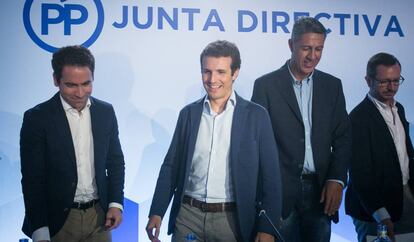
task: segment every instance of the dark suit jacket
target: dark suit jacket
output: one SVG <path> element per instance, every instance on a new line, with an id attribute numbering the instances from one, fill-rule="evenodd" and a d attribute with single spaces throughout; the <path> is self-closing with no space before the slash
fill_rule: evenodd
<path id="1" fill-rule="evenodd" d="M 63 225 L 73 202 L 77 184 L 77 174 L 75 153 L 68 121 L 60 99 L 59 92 L 49 100 L 25 112 L 20 136 L 20 144 L 22 184 L 25 206 L 25 218 L 22 230 L 26 235 L 31 236 L 36 229 L 47 225 L 51 236 L 57 233 Z M 90 109 L 94 148 L 94 154 L 95 176 L 100 202 L 104 210 L 107 210 L 109 202 L 123 203 L 124 169 L 124 160 L 118 136 L 118 128 L 114 110 L 110 104 L 91 97 L 91 105 Z"/>
<path id="2" fill-rule="evenodd" d="M 402 175 L 398 157 L 395 145 L 388 127 L 381 114 L 372 101 L 367 96 L 350 114 L 352 124 L 353 142 L 353 152 L 349 174 L 350 176 L 349 186 L 346 193 L 345 203 L 346 213 L 357 219 L 367 221 L 374 221 L 372 214 L 381 207 L 385 207 L 390 215 L 393 221 L 397 221 L 401 216 L 403 205 L 403 194 Z M 414 153 L 412 144 L 409 134 L 409 125 L 405 117 L 404 109 L 402 105 L 397 102 L 398 113 L 405 130 L 407 152 L 409 159 L 409 171 L 410 175 L 409 186 L 414 193 Z"/>
<path id="3" fill-rule="evenodd" d="M 305 150 L 305 138 L 303 121 L 293 87 L 293 81 L 286 63 L 283 67 L 259 78 L 255 81 L 252 100 L 266 108 L 269 112 L 273 127 L 274 134 L 278 146 L 283 188 L 283 206 L 282 217 L 287 218 L 297 203 L 301 192 L 300 177 L 303 169 Z M 350 122 L 345 107 L 345 102 L 340 79 L 315 69 L 313 76 L 312 128 L 311 133 L 311 142 L 316 172 L 321 188 L 327 179 L 342 180 L 345 184 L 347 180 L 347 170 L 351 151 Z M 333 221 L 338 221 L 336 216 Z"/>
<path id="4" fill-rule="evenodd" d="M 281 204 L 281 188 L 279 166 L 277 151 L 268 114 L 262 107 L 247 101 L 236 95 L 236 104 L 234 112 L 231 134 L 230 157 L 230 166 L 232 170 L 232 178 L 234 185 L 239 227 L 243 241 L 252 241 L 257 231 L 273 234 L 273 230 L 264 218 L 257 219 L 256 203 L 261 201 L 262 207 L 273 220 L 278 220 L 280 216 Z M 150 215 L 158 215 L 163 217 L 171 199 L 174 195 L 168 230 L 169 235 L 174 231 L 175 221 L 181 205 L 184 191 L 188 179 L 203 108 L 203 98 L 193 103 L 188 105 L 181 110 L 170 147 L 161 168 L 151 206 Z"/>

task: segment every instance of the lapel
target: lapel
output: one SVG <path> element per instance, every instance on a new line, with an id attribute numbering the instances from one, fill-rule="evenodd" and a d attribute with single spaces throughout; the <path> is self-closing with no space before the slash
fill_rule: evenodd
<path id="1" fill-rule="evenodd" d="M 396 148 L 393 139 L 386 123 L 384 119 L 379 111 L 373 102 L 367 96 L 364 100 L 364 102 L 367 108 L 369 116 L 371 117 L 374 122 L 376 127 L 375 132 L 379 132 L 383 134 L 383 136 L 387 142 L 388 145 L 395 154 L 397 154 Z"/>
<path id="2" fill-rule="evenodd" d="M 315 69 L 314 72 L 312 82 L 313 80 L 312 101 L 312 134 L 313 138 L 314 136 L 313 130 L 320 130 L 318 126 L 321 125 L 325 125 L 326 120 L 324 120 L 324 116 L 325 116 L 323 107 L 327 105 L 328 105 L 329 102 L 323 98 L 327 95 L 323 95 L 329 90 L 324 90 L 323 84 L 323 80 L 320 79 L 319 71 Z"/>
<path id="3" fill-rule="evenodd" d="M 278 86 L 279 91 L 281 95 L 286 101 L 288 105 L 291 109 L 292 111 L 301 123 L 303 123 L 302 117 L 300 111 L 293 87 L 293 80 L 288 68 L 288 65 L 289 61 L 287 61 L 285 65 L 281 68 L 282 72 L 282 76 L 279 80 L 275 82 Z"/>
<path id="4" fill-rule="evenodd" d="M 190 106 L 189 115 L 189 117 L 185 117 L 185 118 L 189 118 L 189 125 L 190 131 L 188 135 L 188 150 L 186 160 L 186 170 L 187 174 L 190 171 L 192 160 L 194 153 L 199 128 L 203 109 L 204 101 L 204 97 L 203 97 Z M 186 120 L 182 121 L 186 123 Z M 181 145 L 186 145 L 184 144 L 178 144 Z"/>
<path id="5" fill-rule="evenodd" d="M 100 147 L 101 142 L 99 142 L 101 138 L 102 137 L 98 135 L 100 134 L 106 134 L 103 129 L 103 116 L 100 111 L 101 110 L 97 107 L 97 103 L 94 99 L 94 98 L 90 97 L 91 104 L 90 109 L 91 125 L 93 141 L 94 157 L 94 162 L 95 168 L 97 171 L 96 166 L 99 165 L 99 162 L 95 162 L 101 160 L 99 156 L 101 154 L 106 153 L 104 152 L 100 152 L 101 148 Z"/>
<path id="6" fill-rule="evenodd" d="M 62 143 L 63 143 L 66 153 L 70 159 L 73 167 L 76 171 L 76 157 L 72 138 L 68 121 L 60 99 L 60 96 L 59 91 L 52 99 L 52 118 Z"/>
<path id="7" fill-rule="evenodd" d="M 236 171 L 235 167 L 236 167 L 237 162 L 239 153 L 240 143 L 242 138 L 242 134 L 244 133 L 247 114 L 247 109 L 246 109 L 248 102 L 246 101 L 242 98 L 236 93 L 236 104 L 233 115 L 232 126 L 231 131 L 230 154 L 230 165 L 233 171 Z"/>

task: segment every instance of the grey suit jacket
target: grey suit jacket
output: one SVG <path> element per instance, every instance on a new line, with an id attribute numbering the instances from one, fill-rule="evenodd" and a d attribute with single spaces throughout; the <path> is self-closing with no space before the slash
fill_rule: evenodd
<path id="1" fill-rule="evenodd" d="M 300 177 L 303 169 L 305 150 L 305 138 L 303 121 L 293 87 L 293 81 L 286 64 L 279 69 L 263 76 L 255 81 L 252 100 L 266 108 L 269 112 L 275 137 L 279 150 L 283 188 L 283 206 L 282 217 L 286 218 L 297 203 L 301 190 Z M 347 178 L 347 171 L 351 154 L 351 134 L 349 118 L 345 106 L 345 101 L 340 79 L 315 69 L 313 76 L 312 126 L 311 133 L 311 142 L 316 172 L 321 189 L 327 179 L 334 179 L 342 181 L 346 184 Z M 337 221 L 337 215 L 332 220 Z"/>

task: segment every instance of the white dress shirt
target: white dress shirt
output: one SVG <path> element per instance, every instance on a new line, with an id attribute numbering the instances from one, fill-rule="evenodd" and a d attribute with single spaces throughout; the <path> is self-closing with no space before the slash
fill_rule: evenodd
<path id="1" fill-rule="evenodd" d="M 79 111 L 72 107 L 61 97 L 62 104 L 66 114 L 70 129 L 75 152 L 78 181 L 74 201 L 84 203 L 98 198 L 97 189 L 95 178 L 94 159 L 94 150 L 92 130 L 91 125 L 90 106 L 91 104 L 89 98 L 86 105 L 81 111 Z"/>
<path id="2" fill-rule="evenodd" d="M 395 100 L 392 106 L 390 106 L 381 102 L 372 96 L 368 92 L 368 97 L 374 104 L 379 111 L 383 118 L 386 123 L 394 142 L 396 149 L 401 169 L 402 175 L 402 184 L 405 185 L 408 183 L 409 178 L 409 160 L 407 151 L 406 146 L 406 141 L 405 130 L 398 114 L 398 108 L 395 104 Z M 390 218 L 389 214 L 385 207 L 382 207 L 374 212 L 373 217 L 378 223 L 385 219 Z"/>

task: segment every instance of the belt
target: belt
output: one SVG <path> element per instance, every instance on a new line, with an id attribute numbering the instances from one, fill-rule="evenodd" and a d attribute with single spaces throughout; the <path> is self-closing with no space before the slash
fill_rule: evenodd
<path id="1" fill-rule="evenodd" d="M 220 212 L 231 211 L 235 210 L 236 206 L 236 202 L 212 203 L 208 203 L 200 201 L 186 195 L 183 198 L 183 203 L 185 203 L 193 207 L 195 207 L 199 209 L 203 212 Z"/>
<path id="2" fill-rule="evenodd" d="M 79 202 L 76 202 L 72 203 L 72 208 L 85 210 L 90 208 L 92 207 L 99 202 L 99 199 L 95 199 L 93 200 L 92 200 L 88 202 L 83 203 Z"/>
<path id="3" fill-rule="evenodd" d="M 313 173 L 314 174 L 310 173 L 312 174 L 302 174 L 301 177 L 302 180 L 317 180 L 317 175 Z"/>

